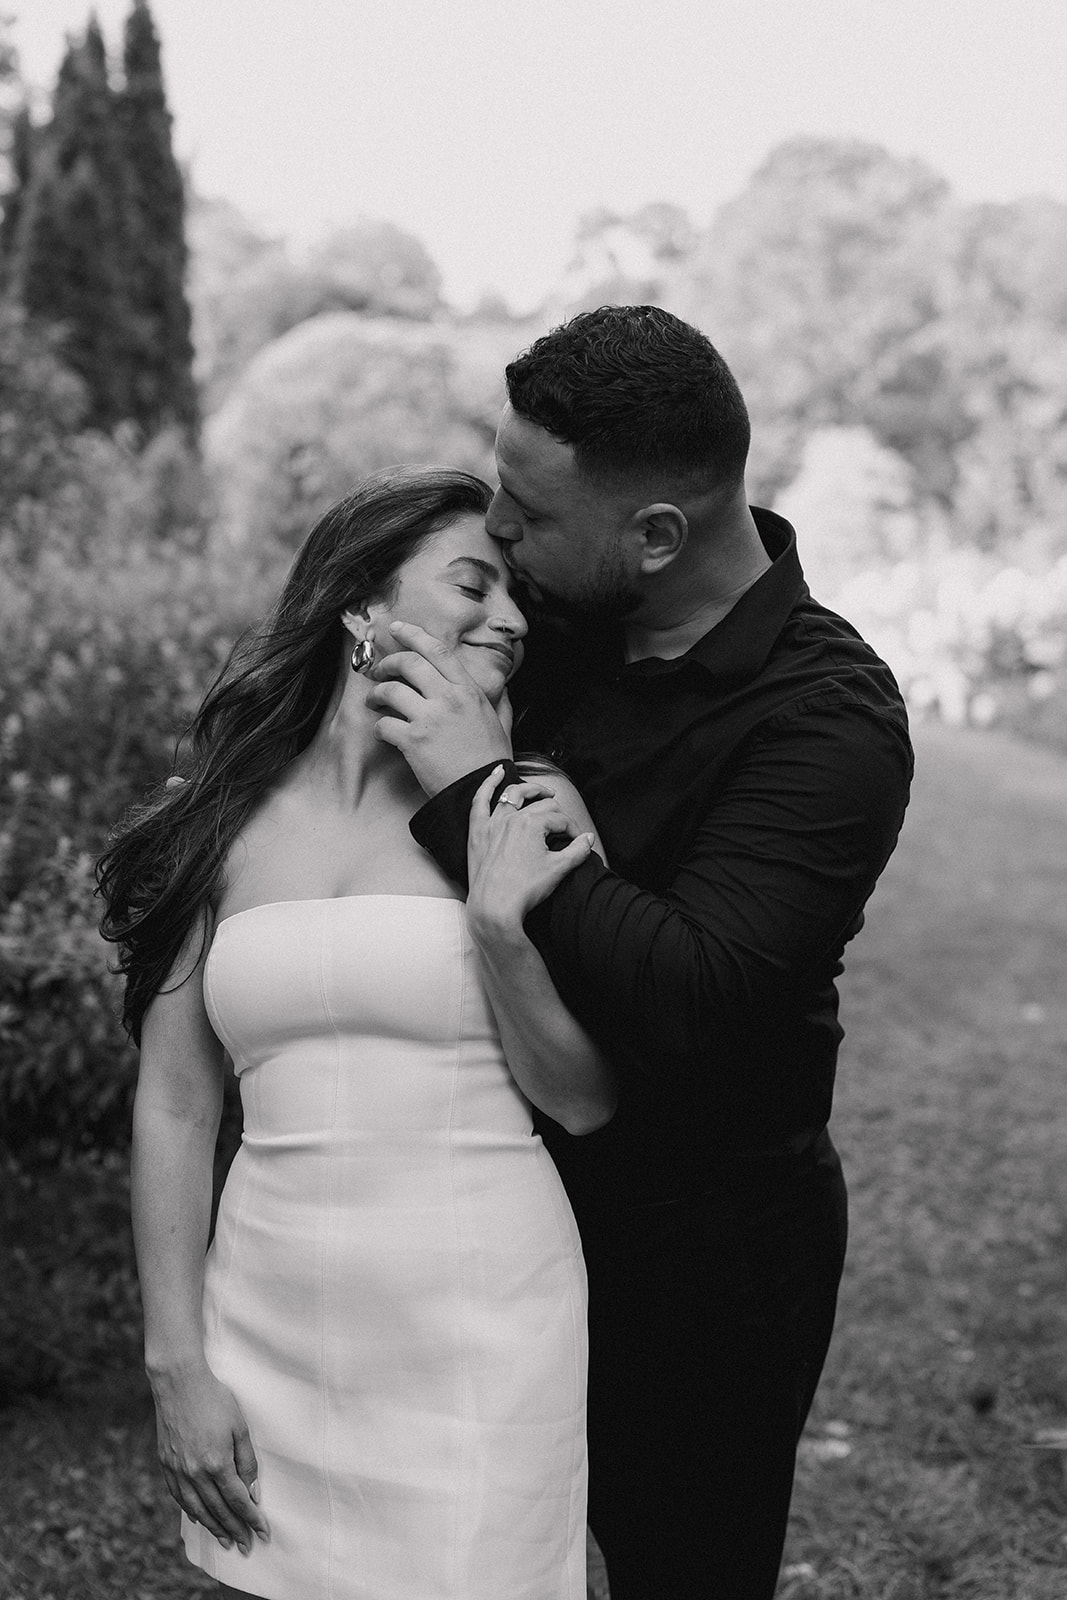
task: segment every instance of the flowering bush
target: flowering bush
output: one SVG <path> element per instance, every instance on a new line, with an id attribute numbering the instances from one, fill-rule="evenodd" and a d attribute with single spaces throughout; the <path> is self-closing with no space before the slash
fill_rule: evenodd
<path id="1" fill-rule="evenodd" d="M 985 726 L 996 722 L 1051 731 L 1057 707 L 1067 706 L 1067 555 L 1046 570 L 1031 572 L 970 549 L 949 549 L 934 557 L 903 561 L 866 572 L 845 582 L 828 601 L 860 629 L 894 669 L 911 708 L 920 715 L 934 715 L 951 724 Z"/>

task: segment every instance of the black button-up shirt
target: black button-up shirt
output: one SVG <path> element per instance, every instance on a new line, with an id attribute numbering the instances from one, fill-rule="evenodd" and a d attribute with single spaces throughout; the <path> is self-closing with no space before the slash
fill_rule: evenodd
<path id="1" fill-rule="evenodd" d="M 605 1200 L 619 1184 L 634 1200 L 659 1200 L 700 1184 L 714 1152 L 740 1154 L 804 1148 L 828 1121 L 839 1040 L 836 982 L 845 945 L 862 924 L 862 909 L 895 843 L 907 801 L 913 763 L 903 702 L 891 672 L 849 624 L 810 598 L 789 523 L 758 508 L 753 514 L 772 564 L 717 626 L 679 659 L 624 662 L 620 643 L 591 628 L 537 627 L 515 690 L 515 748 L 548 752 L 575 781 L 597 822 L 610 866 L 593 857 L 576 869 L 526 922 L 566 1002 L 615 1061 L 621 1081 L 620 1110 L 608 1128 L 578 1141 L 549 1128 L 545 1135 L 571 1184 L 578 1164 Z M 440 795 L 414 818 L 413 833 L 455 877 L 461 877 L 470 783 Z"/>

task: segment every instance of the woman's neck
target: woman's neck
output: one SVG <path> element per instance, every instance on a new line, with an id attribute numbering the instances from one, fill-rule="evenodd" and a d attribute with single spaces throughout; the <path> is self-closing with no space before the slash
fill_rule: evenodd
<path id="1" fill-rule="evenodd" d="M 365 680 L 352 678 L 331 701 L 310 743 L 289 769 L 294 781 L 310 786 L 321 800 L 346 810 L 355 810 L 371 791 L 400 805 L 425 797 L 402 755 L 394 747 L 377 739 L 374 730 L 379 716 L 365 706 Z"/>

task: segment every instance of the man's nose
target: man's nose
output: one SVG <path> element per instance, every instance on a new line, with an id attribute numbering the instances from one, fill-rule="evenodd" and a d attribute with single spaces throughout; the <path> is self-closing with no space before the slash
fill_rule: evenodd
<path id="1" fill-rule="evenodd" d="M 491 537 L 512 541 L 522 540 L 522 524 L 513 504 L 502 490 L 497 490 L 486 515 L 485 527 Z"/>

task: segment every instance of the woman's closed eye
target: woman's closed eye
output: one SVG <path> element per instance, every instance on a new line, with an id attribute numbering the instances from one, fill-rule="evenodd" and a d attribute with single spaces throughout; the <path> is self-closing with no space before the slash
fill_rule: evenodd
<path id="1" fill-rule="evenodd" d="M 464 593 L 476 599 L 483 601 L 487 599 L 487 591 L 483 588 L 472 585 L 460 584 L 456 586 Z"/>

